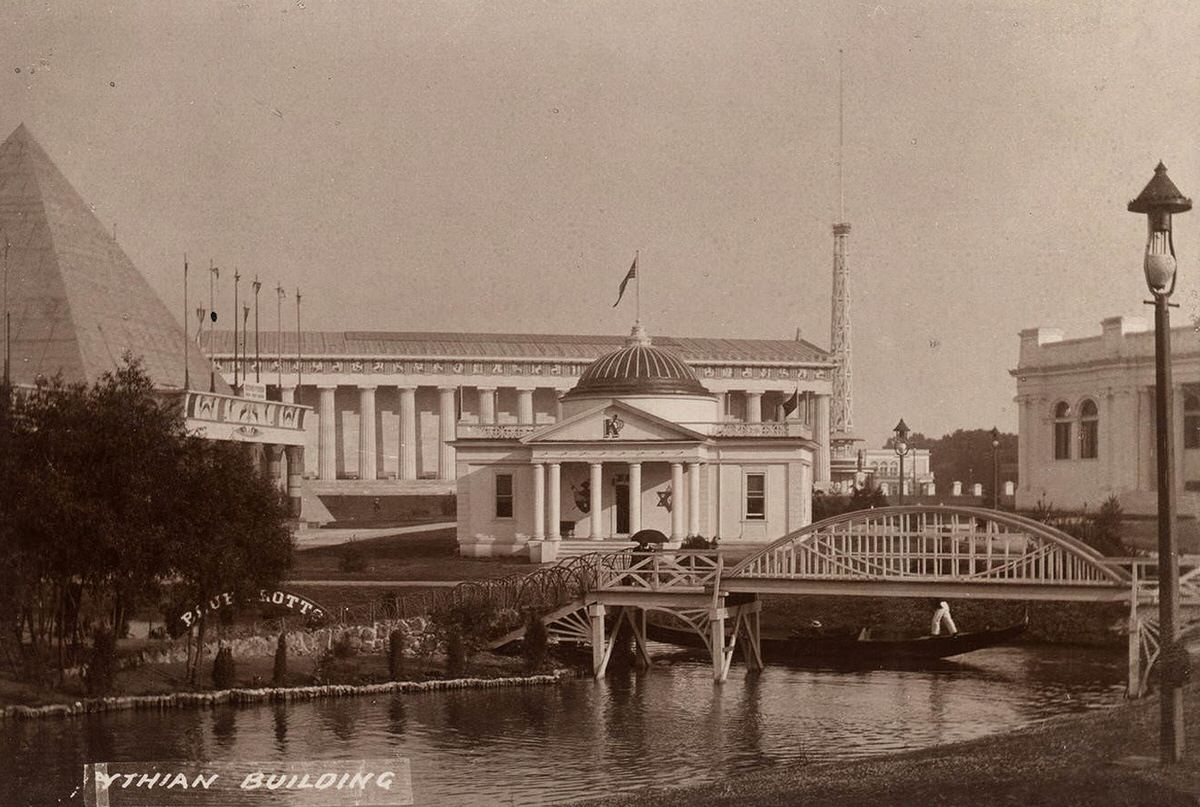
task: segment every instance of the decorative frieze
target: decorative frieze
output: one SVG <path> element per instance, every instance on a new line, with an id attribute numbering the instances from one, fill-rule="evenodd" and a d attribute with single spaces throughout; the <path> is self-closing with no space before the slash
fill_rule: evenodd
<path id="1" fill-rule="evenodd" d="M 366 374 L 420 376 L 444 376 L 448 375 L 483 376 L 578 377 L 588 367 L 586 362 L 559 363 L 549 362 L 475 362 L 423 360 L 371 360 L 286 358 L 282 362 L 273 359 L 262 364 L 272 372 L 301 372 L 305 374 Z M 828 368 L 810 367 L 709 365 L 691 365 L 701 379 L 756 380 L 824 380 L 830 377 Z M 234 365 L 232 358 L 213 359 L 213 365 L 219 373 L 233 373 Z M 256 368 L 256 362 L 238 360 L 242 368 L 252 373 Z"/>

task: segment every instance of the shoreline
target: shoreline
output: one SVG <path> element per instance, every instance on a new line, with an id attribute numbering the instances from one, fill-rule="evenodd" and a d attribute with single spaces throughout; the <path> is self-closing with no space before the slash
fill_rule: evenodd
<path id="1" fill-rule="evenodd" d="M 400 681 L 366 684 L 336 684 L 290 687 L 238 688 L 198 692 L 188 691 L 149 695 L 115 696 L 81 699 L 69 704 L 61 703 L 36 706 L 13 705 L 0 708 L 0 722 L 8 720 L 35 720 L 52 717 L 63 718 L 118 711 L 184 708 L 210 708 L 221 704 L 244 705 L 297 702 L 336 697 L 347 697 L 399 693 L 406 694 L 450 690 L 557 685 L 572 677 L 571 671 L 561 670 L 555 672 L 528 676 L 472 677 L 418 681 Z"/>
<path id="2" fill-rule="evenodd" d="M 581 807 L 693 807 L 698 804 L 732 807 L 795 803 L 810 807 L 846 805 L 972 807 L 982 804 L 1112 807 L 1120 805 L 1200 805 L 1200 685 L 1185 688 L 1187 740 L 1184 761 L 1166 769 L 1157 764 L 1158 694 L 1087 713 L 1055 717 L 1014 731 L 921 749 L 868 758 L 791 767 L 779 766 L 757 770 L 725 781 L 643 790 L 634 795 L 616 795 L 578 802 Z"/>

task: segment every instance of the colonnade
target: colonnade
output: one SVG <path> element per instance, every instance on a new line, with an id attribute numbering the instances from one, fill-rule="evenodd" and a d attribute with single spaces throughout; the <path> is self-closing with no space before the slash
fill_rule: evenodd
<path id="1" fill-rule="evenodd" d="M 670 464 L 671 523 L 669 536 L 672 542 L 701 534 L 701 462 L 674 462 Z M 534 539 L 556 541 L 562 539 L 561 528 L 561 462 L 542 462 L 533 464 Z M 586 534 L 575 533 L 575 538 L 601 540 L 613 537 L 604 515 L 603 496 L 603 462 L 589 462 L 589 526 Z M 642 529 L 642 479 L 643 461 L 620 463 L 628 472 L 628 502 L 629 536 Z M 685 465 L 687 481 L 685 489 Z"/>
<path id="2" fill-rule="evenodd" d="M 338 479 L 337 445 L 340 426 L 335 395 L 339 388 L 357 390 L 359 419 L 357 477 L 361 480 L 374 480 L 383 477 L 377 458 L 382 436 L 377 426 L 377 411 L 381 402 L 398 413 L 397 479 L 406 481 L 418 479 L 418 446 L 421 440 L 416 385 L 386 385 L 371 383 L 339 384 L 322 380 L 304 389 L 316 388 L 318 424 L 316 478 L 330 481 Z M 452 443 L 456 438 L 461 399 L 470 389 L 477 398 L 473 423 L 488 425 L 501 423 L 497 397 L 503 389 L 513 389 L 517 395 L 515 410 L 503 422 L 518 425 L 535 425 L 535 392 L 546 389 L 554 390 L 556 398 L 565 390 L 560 388 L 439 385 L 437 389 L 438 441 L 437 478 L 448 481 L 455 479 L 455 457 Z M 780 403 L 764 407 L 764 395 L 774 393 L 774 398 L 788 397 L 778 390 L 739 390 L 727 394 L 742 396 L 742 404 L 734 414 L 731 399 L 723 408 L 723 420 L 751 423 L 789 419 L 801 419 L 812 423 L 814 438 L 824 445 L 818 453 L 815 481 L 829 480 L 829 450 L 819 435 L 829 434 L 829 395 L 805 392 L 798 410 L 785 416 Z M 278 390 L 279 400 L 296 403 L 296 386 L 285 386 Z M 561 419 L 561 405 L 556 405 L 554 411 L 543 413 L 543 425 Z"/>

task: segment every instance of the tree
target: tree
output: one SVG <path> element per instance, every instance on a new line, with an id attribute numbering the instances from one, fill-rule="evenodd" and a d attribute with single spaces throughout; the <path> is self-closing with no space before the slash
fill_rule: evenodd
<path id="1" fill-rule="evenodd" d="M 138 361 L 127 357 L 121 366 L 90 386 L 53 379 L 28 390 L 0 389 L 0 606 L 16 615 L 5 632 L 5 655 L 39 674 L 56 641 L 60 682 L 66 662 L 66 643 L 79 654 L 84 625 L 91 623 L 120 632 L 135 607 L 158 599 L 167 580 L 176 580 L 189 606 L 203 593 L 274 583 L 290 562 L 291 544 L 282 497 L 250 461 L 249 446 L 188 437 L 176 403 L 156 393 Z"/>

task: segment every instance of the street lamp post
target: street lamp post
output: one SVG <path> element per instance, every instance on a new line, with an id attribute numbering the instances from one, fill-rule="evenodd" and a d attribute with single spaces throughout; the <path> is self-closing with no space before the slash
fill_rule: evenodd
<path id="1" fill-rule="evenodd" d="M 1160 762 L 1165 765 L 1177 763 L 1182 759 L 1184 744 L 1182 683 L 1187 671 L 1187 654 L 1179 640 L 1179 561 L 1176 540 L 1176 497 L 1174 464 L 1169 298 L 1175 289 L 1177 264 L 1174 252 L 1171 225 L 1172 214 L 1191 210 L 1191 200 L 1183 196 L 1167 175 L 1167 168 L 1160 162 L 1155 169 L 1154 176 L 1136 199 L 1128 203 L 1127 210 L 1147 215 L 1148 235 L 1144 258 L 1144 273 L 1155 310 L 1156 426 L 1159 620 L 1161 710 L 1160 737 Z"/>
<path id="2" fill-rule="evenodd" d="M 898 502 L 902 506 L 904 502 L 904 467 L 905 457 L 909 452 L 908 438 L 910 431 L 902 418 L 894 429 L 893 448 L 899 459 L 899 479 Z"/>
<path id="3" fill-rule="evenodd" d="M 993 510 L 999 510 L 999 487 L 998 464 L 998 451 L 1000 444 L 1000 434 L 997 427 L 994 426 L 990 433 L 991 437 L 993 466 Z"/>

